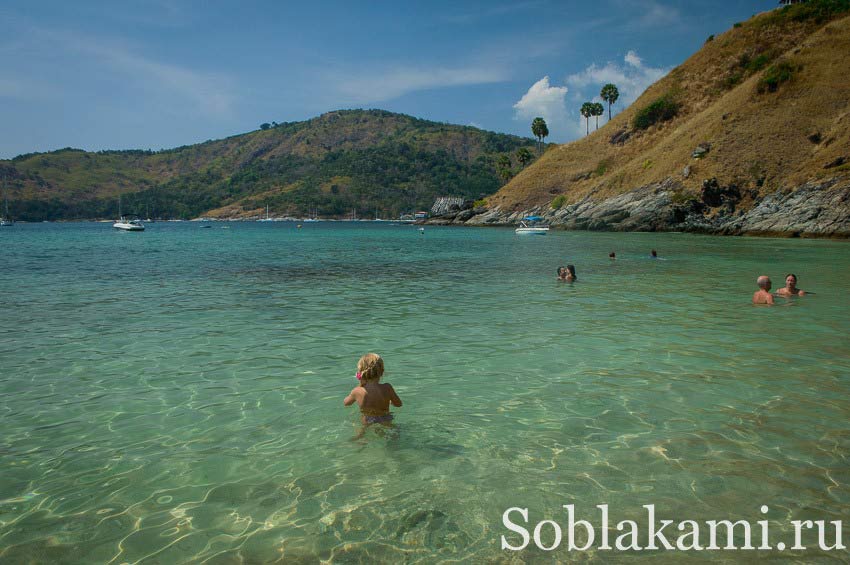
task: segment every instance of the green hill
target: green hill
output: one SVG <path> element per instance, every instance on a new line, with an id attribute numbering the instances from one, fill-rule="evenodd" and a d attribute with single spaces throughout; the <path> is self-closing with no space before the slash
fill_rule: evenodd
<path id="1" fill-rule="evenodd" d="M 304 122 L 285 123 L 220 140 L 155 152 L 138 150 L 89 152 L 70 148 L 46 153 L 21 155 L 11 160 L 0 160 L 0 176 L 6 175 L 12 216 L 22 220 L 110 218 L 117 214 L 118 193 L 122 194 L 123 212 L 165 218 L 186 218 L 208 215 L 222 217 L 250 217 L 265 211 L 267 204 L 273 214 L 303 216 L 317 212 L 322 217 L 346 216 L 355 210 L 359 216 L 374 215 L 376 208 L 384 218 L 430 206 L 437 196 L 459 196 L 474 200 L 495 193 L 501 185 L 495 166 L 497 156 L 523 147 L 534 148 L 532 139 L 483 131 L 477 128 L 443 124 L 378 110 L 347 110 L 331 112 Z"/>

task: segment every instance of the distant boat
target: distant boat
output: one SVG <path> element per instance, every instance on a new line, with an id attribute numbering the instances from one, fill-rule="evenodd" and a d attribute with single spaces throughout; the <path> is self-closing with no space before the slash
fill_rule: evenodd
<path id="1" fill-rule="evenodd" d="M 113 223 L 113 228 L 125 231 L 144 231 L 145 227 L 141 220 L 137 218 L 125 218 L 121 211 L 121 196 L 119 192 L 119 219 Z"/>
<path id="2" fill-rule="evenodd" d="M 267 204 L 266 209 L 266 217 L 263 219 L 257 220 L 260 222 L 269 222 L 274 221 L 270 218 L 269 213 L 269 207 Z"/>
<path id="3" fill-rule="evenodd" d="M 520 227 L 516 228 L 515 233 L 521 235 L 546 235 L 550 229 L 548 225 L 543 225 L 538 223 L 543 219 L 539 216 L 529 216 L 520 221 Z"/>
<path id="4" fill-rule="evenodd" d="M 14 222 L 9 213 L 8 202 L 8 194 L 6 188 L 6 178 L 4 174 L 3 184 L 5 205 L 5 215 L 2 217 L 0 217 L 0 227 L 10 227 L 14 226 Z"/>

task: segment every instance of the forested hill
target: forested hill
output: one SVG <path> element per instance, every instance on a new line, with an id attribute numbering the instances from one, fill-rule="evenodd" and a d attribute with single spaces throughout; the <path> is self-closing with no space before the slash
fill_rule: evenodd
<path id="1" fill-rule="evenodd" d="M 135 150 L 90 152 L 72 149 L 19 156 L 10 160 L 0 160 L 0 177 L 6 176 L 11 216 L 23 220 L 110 218 L 117 214 L 118 194 L 122 194 L 123 212 L 162 218 L 189 218 L 208 214 L 223 217 L 250 217 L 264 212 L 268 204 L 273 215 L 343 217 L 356 211 L 358 215 L 394 217 L 401 213 L 429 207 L 438 196 L 458 196 L 475 200 L 496 192 L 501 184 L 495 164 L 498 156 L 527 146 L 534 153 L 534 140 L 489 132 L 476 128 L 438 123 L 378 110 L 347 110 L 331 112 L 304 122 L 265 124 L 260 130 L 223 139 L 156 152 Z"/>

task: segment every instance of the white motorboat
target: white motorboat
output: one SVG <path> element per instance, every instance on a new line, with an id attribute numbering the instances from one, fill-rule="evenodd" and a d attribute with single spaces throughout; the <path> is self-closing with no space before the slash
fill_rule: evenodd
<path id="1" fill-rule="evenodd" d="M 141 220 L 137 218 L 125 218 L 121 211 L 121 196 L 119 192 L 119 219 L 113 223 L 113 228 L 126 231 L 144 231 L 145 227 Z"/>
<path id="2" fill-rule="evenodd" d="M 520 221 L 520 226 L 515 229 L 515 233 L 521 235 L 546 235 L 550 229 L 548 225 L 543 225 L 538 223 L 542 218 L 538 216 L 529 216 Z"/>
<path id="3" fill-rule="evenodd" d="M 121 215 L 120 219 L 113 223 L 113 228 L 128 231 L 144 231 L 145 227 L 141 220 L 137 218 L 129 219 Z"/>

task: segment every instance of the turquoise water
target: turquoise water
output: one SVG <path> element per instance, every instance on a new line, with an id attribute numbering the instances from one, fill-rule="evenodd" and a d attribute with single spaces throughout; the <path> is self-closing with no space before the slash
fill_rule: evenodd
<path id="1" fill-rule="evenodd" d="M 165 563 L 351 562 L 624 561 L 731 561 L 753 559 L 755 552 L 662 553 L 584 552 L 526 550 L 516 554 L 500 550 L 500 535 L 520 543 L 502 524 L 502 513 L 511 506 L 529 507 L 531 526 L 546 518 L 565 524 L 564 504 L 575 504 L 581 517 L 594 521 L 594 505 L 609 503 L 613 520 L 643 520 L 645 503 L 670 520 L 770 519 L 771 542 L 788 541 L 791 519 L 850 520 L 850 394 L 850 244 L 832 241 L 703 237 L 694 235 L 554 232 L 545 237 L 518 237 L 509 229 L 426 228 L 358 223 L 230 223 L 203 230 L 195 223 L 156 223 L 141 234 L 114 232 L 109 224 L 22 224 L 0 231 L 0 430 L 0 562 Z M 393 429 L 371 429 L 361 438 L 356 408 L 343 408 L 359 356 L 369 350 L 383 355 L 389 381 L 404 400 Z M 770 274 L 777 289 L 790 270 L 813 295 L 759 308 L 749 304 L 757 274 Z M 810 551 L 758 552 L 758 556 L 810 562 L 824 557 L 846 562 L 849 553 Z M 575 284 L 556 282 L 557 265 L 575 263 L 579 279 Z M 646 258 L 653 247 L 664 260 Z"/>

